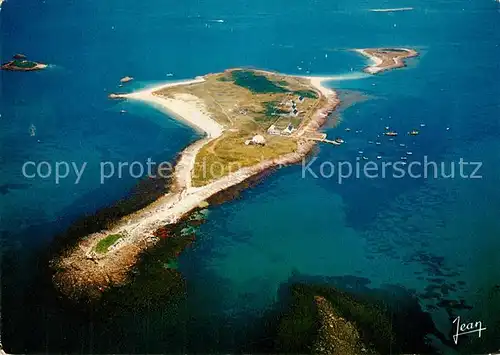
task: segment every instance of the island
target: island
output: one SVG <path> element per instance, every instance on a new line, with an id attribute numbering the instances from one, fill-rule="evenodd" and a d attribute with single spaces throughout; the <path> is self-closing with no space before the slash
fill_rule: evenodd
<path id="1" fill-rule="evenodd" d="M 401 68 L 406 66 L 405 61 L 406 59 L 418 56 L 418 52 L 412 49 L 400 48 L 369 48 L 365 49 L 356 49 L 355 51 L 371 59 L 373 64 L 364 69 L 365 72 L 371 74 L 375 74 L 392 69 Z"/>
<path id="2" fill-rule="evenodd" d="M 135 264 L 141 252 L 158 241 L 156 231 L 165 226 L 177 223 L 187 214 L 196 209 L 212 196 L 268 169 L 298 162 L 310 152 L 316 142 L 321 141 L 335 145 L 341 144 L 327 139 L 325 134 L 318 131 L 339 103 L 336 92 L 322 85 L 329 77 L 300 77 L 259 70 L 237 68 L 184 81 L 171 83 L 127 94 L 110 94 L 109 98 L 144 101 L 153 104 L 173 117 L 183 121 L 203 133 L 204 137 L 189 146 L 181 153 L 173 173 L 170 191 L 149 206 L 119 221 L 108 229 L 89 235 L 70 251 L 54 260 L 54 283 L 67 296 L 80 294 L 84 290 L 87 295 L 98 296 L 102 287 L 126 283 L 130 266 Z"/>
<path id="3" fill-rule="evenodd" d="M 27 60 L 27 58 L 23 53 L 14 55 L 12 60 L 2 65 L 1 69 L 5 70 L 14 71 L 32 71 L 41 70 L 47 68 L 46 64 L 36 62 Z"/>
<path id="4" fill-rule="evenodd" d="M 127 83 L 133 80 L 134 80 L 134 78 L 129 76 L 126 76 L 120 79 L 120 83 L 125 84 L 123 83 Z"/>
<path id="5" fill-rule="evenodd" d="M 335 146 L 343 144 L 343 139 L 330 140 L 319 130 L 340 102 L 335 91 L 325 86 L 324 82 L 336 77 L 296 76 L 256 69 L 234 68 L 184 81 L 174 82 L 130 93 L 116 93 L 108 95 L 110 99 L 135 100 L 151 104 L 203 133 L 203 137 L 189 146 L 181 153 L 173 170 L 168 192 L 146 207 L 118 220 L 104 230 L 87 235 L 72 246 L 52 259 L 53 281 L 57 289 L 67 297 L 75 299 L 98 299 L 107 287 L 121 286 L 127 283 L 130 277 L 130 270 L 138 261 L 143 251 L 155 245 L 164 235 L 165 227 L 176 225 L 192 212 L 207 206 L 207 200 L 230 188 L 239 186 L 246 181 L 270 169 L 300 162 L 313 148 L 318 141 Z"/>

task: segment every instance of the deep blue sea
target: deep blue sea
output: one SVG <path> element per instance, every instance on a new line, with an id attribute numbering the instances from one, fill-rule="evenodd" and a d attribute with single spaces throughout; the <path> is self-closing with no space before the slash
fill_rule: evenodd
<path id="1" fill-rule="evenodd" d="M 483 332 L 484 352 L 500 347 L 500 218 L 500 160 L 500 89 L 499 80 L 500 5 L 492 0 L 408 0 L 404 3 L 394 0 L 220 1 L 133 1 L 7 0 L 0 11 L 2 63 L 16 53 L 26 53 L 30 59 L 51 64 L 47 70 L 33 73 L 1 72 L 0 122 L 0 230 L 2 238 L 2 344 L 8 352 L 161 353 L 183 351 L 229 351 L 236 349 L 248 319 L 261 315 L 277 300 L 279 287 L 293 275 L 329 278 L 341 277 L 364 278 L 373 289 L 396 284 L 414 293 L 442 333 L 448 337 L 452 326 L 442 300 L 461 300 L 470 307 L 458 312 L 465 321 L 481 320 L 488 330 Z M 461 161 L 482 163 L 478 178 L 348 178 L 340 184 L 336 178 L 316 178 L 304 173 L 300 165 L 280 169 L 232 201 L 209 209 L 207 221 L 198 229 L 196 242 L 180 255 L 179 268 L 188 288 L 186 311 L 191 320 L 178 329 L 171 326 L 168 311 L 139 312 L 130 317 L 98 325 L 69 313 L 51 294 L 33 286 L 38 271 L 48 266 L 37 262 L 35 257 L 47 249 L 54 237 L 80 218 L 125 197 L 138 180 L 129 176 L 99 183 L 99 162 L 170 160 L 200 134 L 145 104 L 110 101 L 106 95 L 119 90 L 119 79 L 127 75 L 135 77 L 126 90 L 243 66 L 262 68 L 292 74 L 339 75 L 359 73 L 368 62 L 349 48 L 382 47 L 415 47 L 421 55 L 408 61 L 408 68 L 356 79 L 328 82 L 347 103 L 335 115 L 339 125 L 324 128 L 330 139 L 340 135 L 347 143 L 339 147 L 321 144 L 315 154 L 317 170 L 322 162 L 356 161 L 362 156 L 379 161 L 423 161 L 424 157 L 449 167 Z M 78 185 L 73 173 L 56 185 L 54 177 L 29 179 L 22 176 L 22 165 L 28 161 L 54 163 L 64 161 L 87 166 Z M 375 8 L 391 8 L 411 6 L 413 11 L 386 13 L 368 11 Z M 393 142 L 382 135 L 386 126 L 401 133 Z M 418 136 L 406 135 L 412 128 L 421 130 Z"/>

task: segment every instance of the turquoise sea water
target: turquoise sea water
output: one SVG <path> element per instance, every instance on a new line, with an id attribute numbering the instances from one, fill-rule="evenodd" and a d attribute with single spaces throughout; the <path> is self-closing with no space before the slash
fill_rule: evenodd
<path id="1" fill-rule="evenodd" d="M 482 337 L 484 353 L 498 345 L 500 261 L 497 256 L 500 227 L 497 214 L 500 209 L 498 151 L 500 96 L 498 81 L 500 6 L 492 1 L 356 1 L 254 2 L 213 0 L 187 3 L 154 0 L 147 3 L 132 1 L 87 2 L 8 0 L 1 11 L 2 61 L 19 52 L 51 65 L 46 71 L 32 73 L 1 72 L 2 99 L 0 125 L 0 195 L 3 260 L 2 269 L 2 344 L 10 352 L 122 352 L 217 351 L 240 349 L 251 318 L 259 318 L 277 299 L 280 285 L 297 273 L 306 277 L 356 277 L 368 279 L 373 289 L 396 284 L 416 293 L 424 310 L 430 312 L 439 330 L 448 336 L 452 325 L 442 300 L 463 300 L 471 308 L 460 311 L 463 319 L 482 320 L 487 328 Z M 127 90 L 241 66 L 263 68 L 293 74 L 340 75 L 360 72 L 367 60 L 345 49 L 380 46 L 407 46 L 417 48 L 422 56 L 409 62 L 409 67 L 377 76 L 328 83 L 347 99 L 356 93 L 368 99 L 337 112 L 341 122 L 337 127 L 324 129 L 329 137 L 341 136 L 348 142 L 340 147 L 320 146 L 316 155 L 318 164 L 325 161 L 355 161 L 361 154 L 372 159 L 381 154 L 383 161 L 396 161 L 411 151 L 408 161 L 428 158 L 437 162 L 482 161 L 481 179 L 348 179 L 340 185 L 336 179 L 303 178 L 300 165 L 279 170 L 232 202 L 211 208 L 207 222 L 199 229 L 196 242 L 180 256 L 178 268 L 186 281 L 189 296 L 184 308 L 189 320 L 179 327 L 166 307 L 98 323 L 69 312 L 47 288 L 34 287 L 39 271 L 47 267 L 35 261 L 57 234 L 65 230 L 77 217 L 91 213 L 127 195 L 136 182 L 131 176 L 99 184 L 99 161 L 170 160 L 199 134 L 144 104 L 108 101 L 107 94 L 118 90 L 118 80 L 127 74 L 136 78 Z M 50 179 L 25 179 L 20 172 L 25 161 L 68 161 L 88 165 L 78 185 L 72 176 L 58 184 Z M 402 133 L 417 127 L 422 132 L 417 138 L 402 134 L 393 142 L 378 136 L 386 125 Z M 376 14 L 367 9 L 412 6 L 414 11 Z M 29 135 L 32 124 L 37 134 Z"/>

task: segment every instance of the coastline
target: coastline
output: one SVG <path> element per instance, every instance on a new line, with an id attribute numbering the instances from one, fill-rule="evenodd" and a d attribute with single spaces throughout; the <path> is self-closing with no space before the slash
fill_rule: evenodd
<path id="1" fill-rule="evenodd" d="M 115 97 L 120 98 L 142 101 L 157 107 L 178 119 L 187 123 L 192 127 L 201 132 L 206 134 L 210 138 L 218 138 L 222 133 L 224 128 L 215 121 L 210 116 L 204 108 L 204 104 L 199 100 L 192 100 L 193 102 L 188 103 L 184 100 L 170 98 L 158 97 L 155 92 L 165 88 L 182 85 L 186 85 L 204 82 L 205 80 L 202 76 L 194 79 L 164 84 L 134 92 L 129 94 L 120 94 Z"/>
<path id="2" fill-rule="evenodd" d="M 406 53 L 406 55 L 396 56 L 392 57 L 388 55 L 386 56 L 381 53 L 379 49 L 366 48 L 368 49 L 354 49 L 354 51 L 368 58 L 372 63 L 364 69 L 364 72 L 371 74 L 376 74 L 385 71 L 393 69 L 401 68 L 406 66 L 405 59 L 412 58 L 418 56 L 418 52 L 414 50 L 405 48 L 391 48 L 391 50 L 401 51 Z M 375 54 L 369 53 L 371 52 L 375 52 Z"/>
<path id="3" fill-rule="evenodd" d="M 47 64 L 39 63 L 35 63 L 37 64 L 33 67 L 26 68 L 24 67 L 19 67 L 13 64 L 15 62 L 11 61 L 10 62 L 3 64 L 1 67 L 2 70 L 13 71 L 27 72 L 28 71 L 36 71 L 45 69 L 49 66 Z"/>
<path id="4" fill-rule="evenodd" d="M 377 66 L 382 65 L 383 61 L 381 58 L 374 56 L 370 54 L 364 49 L 354 49 L 354 51 L 368 58 L 371 62 L 371 63 L 368 67 L 364 69 L 365 72 L 371 74 L 375 74 L 383 70 Z"/>
<path id="5" fill-rule="evenodd" d="M 79 298 L 83 295 L 98 298 L 104 287 L 123 284 L 127 281 L 129 269 L 135 264 L 143 250 L 156 244 L 158 240 L 154 234 L 158 228 L 178 223 L 182 218 L 199 207 L 207 199 L 256 175 L 276 166 L 294 164 L 304 158 L 312 149 L 316 143 L 308 140 L 300 140 L 300 135 L 307 130 L 318 130 L 325 122 L 329 114 L 338 106 L 339 102 L 336 92 L 322 84 L 331 77 L 301 77 L 309 80 L 311 84 L 325 102 L 315 112 L 314 116 L 296 133 L 299 138 L 297 151 L 241 169 L 201 187 L 191 187 L 191 172 L 194 166 L 196 155 L 203 146 L 222 135 L 224 128 L 211 118 L 201 101 L 190 98 L 181 99 L 160 97 L 154 94 L 158 90 L 171 86 L 202 82 L 203 77 L 195 79 L 161 85 L 128 94 L 120 94 L 112 97 L 117 98 L 138 100 L 151 104 L 205 133 L 206 137 L 195 142 L 183 150 L 174 171 L 173 186 L 169 192 L 145 208 L 123 218 L 107 230 L 89 235 L 66 254 L 58 257 L 52 262 L 52 266 L 59 271 L 53 275 L 54 282 L 61 292 L 72 298 Z M 111 234 L 119 234 L 123 237 L 105 254 L 99 255 L 94 251 L 96 244 L 106 236 Z"/>

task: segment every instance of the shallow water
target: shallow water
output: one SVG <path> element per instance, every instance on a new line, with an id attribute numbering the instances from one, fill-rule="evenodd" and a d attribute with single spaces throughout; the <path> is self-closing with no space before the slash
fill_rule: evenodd
<path id="1" fill-rule="evenodd" d="M 468 2 L 412 1 L 413 11 L 394 13 L 372 13 L 369 8 L 399 7 L 401 3 L 356 1 L 287 3 L 262 1 L 226 3 L 216 0 L 193 4 L 153 1 L 146 4 L 132 1 L 82 2 L 10 0 L 4 4 L 1 14 L 3 61 L 19 51 L 52 66 L 46 71 L 34 73 L 1 73 L 2 96 L 0 142 L 1 227 L 4 252 L 2 310 L 5 348 L 11 352 L 68 351 L 143 352 L 165 349 L 201 349 L 216 329 L 235 336 L 223 345 L 210 342 L 210 350 L 238 348 L 249 317 L 258 317 L 276 301 L 278 288 L 295 272 L 312 276 L 354 275 L 370 279 L 372 287 L 393 283 L 413 290 L 446 336 L 452 325 L 444 307 L 435 307 L 443 299 L 464 299 L 472 308 L 461 313 L 465 319 L 483 319 L 488 329 L 484 334 L 484 344 L 494 344 L 498 320 L 494 309 L 500 266 L 495 254 L 500 228 L 496 213 L 499 209 L 498 179 L 499 87 L 497 81 L 499 46 L 499 7 L 494 1 Z M 316 162 L 356 161 L 360 151 L 371 160 L 380 154 L 383 161 L 397 161 L 410 150 L 414 161 L 427 156 L 436 162 L 481 161 L 483 179 L 347 179 L 340 185 L 336 179 L 302 178 L 301 166 L 283 168 L 234 201 L 210 209 L 208 220 L 199 230 L 196 242 L 181 255 L 178 269 L 186 280 L 189 308 L 180 333 L 163 331 L 170 307 L 104 323 L 93 322 L 69 312 L 55 300 L 48 284 L 40 287 L 34 279 L 45 266 L 33 258 L 47 248 L 53 238 L 77 219 L 125 196 L 137 180 L 129 176 L 99 183 L 99 162 L 170 160 L 198 134 L 144 104 L 108 101 L 106 94 L 118 90 L 118 80 L 127 74 L 137 78 L 125 90 L 147 86 L 155 82 L 188 78 L 237 66 L 259 67 L 292 74 L 345 75 L 352 80 L 333 81 L 329 85 L 344 92 L 357 91 L 371 99 L 342 110 L 338 127 L 325 129 L 330 138 L 341 136 L 348 142 L 340 147 L 320 146 Z M 358 79 L 366 59 L 344 49 L 370 46 L 413 46 L 422 53 L 406 69 Z M 80 184 L 74 184 L 74 175 L 58 184 L 51 179 L 23 179 L 20 168 L 28 160 L 36 161 L 88 163 Z M 394 142 L 379 136 L 387 125 L 401 133 Z M 416 128 L 422 131 L 416 138 L 403 133 Z M 36 136 L 30 136 L 30 125 L 36 126 Z"/>

